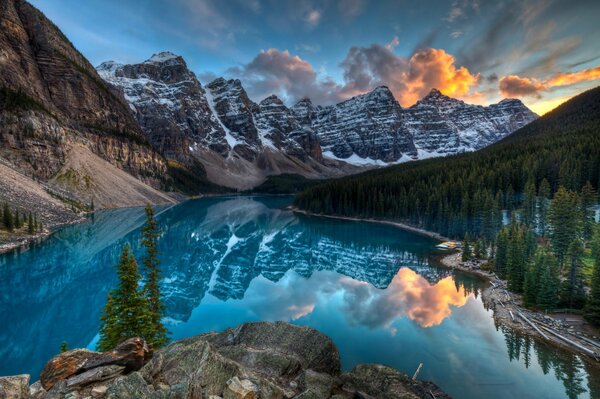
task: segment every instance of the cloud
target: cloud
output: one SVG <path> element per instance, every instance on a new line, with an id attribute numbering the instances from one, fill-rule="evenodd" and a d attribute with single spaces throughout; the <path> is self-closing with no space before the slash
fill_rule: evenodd
<path id="1" fill-rule="evenodd" d="M 533 96 L 537 98 L 541 98 L 540 92 L 547 91 L 556 87 L 568 86 L 583 82 L 600 79 L 600 66 L 587 69 L 581 71 L 573 72 L 564 72 L 558 73 L 545 80 L 539 80 L 532 78 L 522 77 L 515 75 L 506 76 L 500 79 L 499 86 L 502 95 L 506 97 Z"/>
<path id="2" fill-rule="evenodd" d="M 547 89 L 547 86 L 535 79 L 528 78 L 515 75 L 512 75 L 501 78 L 499 84 L 499 88 L 502 95 L 506 97 L 537 96 L 535 97 L 541 98 L 539 92 Z"/>
<path id="3" fill-rule="evenodd" d="M 272 48 L 267 50 L 263 50 L 249 63 L 241 67 L 229 68 L 228 74 L 241 79 L 250 96 L 256 100 L 260 100 L 272 94 L 276 94 L 288 103 L 292 103 L 303 97 L 307 96 L 317 103 L 330 103 L 340 100 L 339 93 L 340 87 L 330 78 L 319 79 L 317 73 L 311 64 L 297 55 L 291 55 L 288 50 L 282 51 Z"/>
<path id="4" fill-rule="evenodd" d="M 587 69 L 577 72 L 561 73 L 555 75 L 546 82 L 550 87 L 561 86 L 571 85 L 585 81 L 600 79 L 600 66 L 596 67 Z"/>
<path id="5" fill-rule="evenodd" d="M 414 321 L 422 327 L 430 327 L 441 324 L 443 320 L 451 315 L 451 306 L 463 307 L 469 299 L 463 288 L 457 289 L 452 277 L 445 278 L 432 285 L 425 278 L 408 268 L 401 268 L 385 291 L 381 290 L 366 283 L 346 278 L 341 278 L 339 283 L 343 288 L 346 313 L 353 323 L 371 328 L 389 327 L 397 318 L 406 317 Z"/>
<path id="6" fill-rule="evenodd" d="M 394 48 L 398 46 L 400 42 L 398 36 L 394 36 L 392 40 L 385 46 L 388 50 L 392 51 Z"/>
<path id="7" fill-rule="evenodd" d="M 320 22 L 322 15 L 320 11 L 318 10 L 312 10 L 307 13 L 305 20 L 308 24 L 314 27 L 315 26 Z"/>
<path id="8" fill-rule="evenodd" d="M 344 71 L 345 85 L 342 92 L 346 96 L 359 94 L 372 89 L 379 85 L 387 85 L 402 105 L 407 106 L 411 105 L 428 93 L 433 87 L 450 96 L 463 97 L 475 94 L 471 91 L 478 85 L 479 75 L 473 74 L 465 67 L 457 67 L 453 56 L 442 49 L 427 48 L 416 51 L 410 58 L 406 59 L 395 55 L 386 47 L 375 44 L 367 48 L 359 47 L 351 48 L 341 66 Z"/>

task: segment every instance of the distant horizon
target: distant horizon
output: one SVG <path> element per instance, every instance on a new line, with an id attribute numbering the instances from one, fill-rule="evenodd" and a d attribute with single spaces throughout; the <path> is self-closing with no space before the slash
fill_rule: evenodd
<path id="1" fill-rule="evenodd" d="M 600 3 L 594 1 L 534 0 L 494 3 L 465 0 L 451 2 L 428 0 L 409 7 L 394 1 L 369 2 L 365 0 L 304 0 L 292 2 L 252 1 L 177 0 L 168 3 L 158 0 L 149 0 L 142 9 L 137 2 L 126 0 L 95 0 L 73 4 L 67 0 L 31 0 L 33 4 L 52 19 L 94 66 L 111 59 L 127 64 L 143 62 L 148 55 L 166 50 L 181 55 L 200 81 L 208 82 L 219 76 L 240 79 L 253 101 L 274 94 L 288 104 L 308 96 L 315 104 L 328 105 L 368 92 L 381 85 L 388 86 L 402 107 L 409 107 L 435 87 L 446 95 L 472 104 L 487 105 L 498 102 L 503 98 L 518 98 L 537 114 L 542 115 L 572 97 L 597 85 L 600 78 L 600 56 L 596 41 L 600 29 L 596 24 Z"/>

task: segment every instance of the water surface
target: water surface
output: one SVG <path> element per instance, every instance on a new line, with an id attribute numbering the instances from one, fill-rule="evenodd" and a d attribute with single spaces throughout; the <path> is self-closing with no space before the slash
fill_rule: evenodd
<path id="1" fill-rule="evenodd" d="M 380 362 L 412 374 L 421 361 L 425 363 L 418 377 L 432 380 L 456 398 L 583 398 L 600 396 L 599 372 L 576 356 L 556 350 L 494 324 L 491 311 L 485 309 L 478 295 L 485 283 L 477 278 L 436 267 L 433 260 L 435 241 L 385 225 L 295 215 L 284 208 L 292 201 L 290 197 L 237 198 L 206 198 L 159 210 L 158 218 L 163 231 L 159 243 L 168 325 L 174 339 L 232 327 L 246 321 L 283 320 L 316 328 L 331 337 L 340 349 L 343 367 L 348 370 L 358 363 Z M 139 235 L 145 216 L 142 208 L 98 212 L 86 223 L 66 228 L 27 251 L 0 256 L 0 375 L 31 373 L 36 377 L 47 360 L 57 353 L 62 341 L 67 341 L 70 347 L 95 347 L 99 316 L 109 290 L 116 284 L 114 265 L 123 244 L 129 242 L 140 256 Z"/>

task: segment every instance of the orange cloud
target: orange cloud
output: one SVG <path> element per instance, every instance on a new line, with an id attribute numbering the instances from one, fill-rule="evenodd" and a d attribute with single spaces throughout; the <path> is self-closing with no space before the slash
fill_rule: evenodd
<path id="1" fill-rule="evenodd" d="M 467 68 L 455 66 L 455 57 L 441 49 L 426 48 L 418 51 L 409 59 L 408 66 L 408 71 L 403 81 L 406 86 L 404 90 L 399 90 L 394 93 L 401 105 L 408 106 L 413 104 L 429 92 L 432 88 L 436 88 L 446 95 L 456 97 L 462 97 L 468 95 L 471 88 L 477 85 L 479 79 L 479 75 L 471 74 Z"/>
<path id="2" fill-rule="evenodd" d="M 539 91 L 546 90 L 547 86 L 541 82 L 535 79 L 532 79 L 515 75 L 509 75 L 511 76 L 506 76 L 500 79 L 499 84 L 499 88 L 502 95 L 506 97 L 516 97 L 534 95 L 539 97 Z"/>
<path id="3" fill-rule="evenodd" d="M 560 73 L 554 76 L 546 82 L 548 85 L 553 87 L 556 86 L 563 86 L 575 84 L 584 81 L 588 81 L 598 79 L 600 79 L 600 66 L 594 68 L 590 68 L 582 71 L 567 73 Z"/>
<path id="4" fill-rule="evenodd" d="M 402 268 L 396 275 L 386 290 L 381 290 L 373 287 L 367 283 L 345 278 L 339 282 L 344 286 L 347 310 L 354 322 L 374 327 L 385 326 L 389 328 L 393 321 L 400 317 L 407 317 L 423 327 L 431 327 L 440 324 L 445 318 L 449 317 L 452 311 L 450 306 L 463 306 L 469 299 L 462 287 L 457 291 L 453 278 L 449 277 L 443 279 L 432 285 L 423 277 L 409 268 Z"/>
<path id="5" fill-rule="evenodd" d="M 550 88 L 571 85 L 582 82 L 600 79 L 600 66 L 576 72 L 565 72 L 559 73 L 545 80 L 539 80 L 532 78 L 522 77 L 515 75 L 506 76 L 500 79 L 499 86 L 500 91 L 503 96 L 508 97 L 528 96 L 541 97 L 540 92 L 549 90 Z"/>

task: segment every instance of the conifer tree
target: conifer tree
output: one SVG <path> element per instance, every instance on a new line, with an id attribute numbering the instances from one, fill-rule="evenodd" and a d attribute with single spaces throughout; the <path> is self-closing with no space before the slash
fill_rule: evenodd
<path id="1" fill-rule="evenodd" d="M 578 308 L 582 306 L 585 300 L 584 285 L 584 277 L 582 271 L 583 266 L 582 259 L 584 251 L 582 243 L 579 239 L 575 239 L 570 245 L 568 251 L 568 274 L 567 279 L 563 282 L 563 286 L 561 292 L 561 302 L 570 308 Z"/>
<path id="2" fill-rule="evenodd" d="M 547 179 L 544 178 L 541 182 L 539 187 L 538 194 L 538 226 L 539 232 L 541 236 L 545 236 L 546 232 L 547 217 L 549 201 L 551 194 L 551 189 Z"/>
<path id="3" fill-rule="evenodd" d="M 567 190 L 561 186 L 556 193 L 550 205 L 548 216 L 550 227 L 549 235 L 553 250 L 557 258 L 561 268 L 564 266 L 569 245 L 577 238 L 579 223 L 578 211 L 579 203 L 576 193 Z"/>
<path id="4" fill-rule="evenodd" d="M 537 298 L 537 305 L 542 309 L 549 310 L 555 308 L 558 302 L 559 279 L 558 276 L 559 275 L 558 268 L 555 258 L 548 252 L 544 251 L 542 254 L 542 269 L 540 274 L 539 287 Z"/>
<path id="5" fill-rule="evenodd" d="M 507 275 L 508 237 L 508 232 L 506 228 L 501 229 L 496 238 L 496 250 L 494 262 L 494 265 L 496 273 L 501 279 L 505 279 Z"/>
<path id="6" fill-rule="evenodd" d="M 143 261 L 146 277 L 144 289 L 144 293 L 147 299 L 150 313 L 150 320 L 149 331 L 147 339 L 154 347 L 163 347 L 168 341 L 167 334 L 167 330 L 162 323 L 162 318 L 165 309 L 162 300 L 162 296 L 159 285 L 160 277 L 157 242 L 159 235 L 159 231 L 152 206 L 148 205 L 145 209 L 146 215 L 146 223 L 142 231 L 142 244 L 146 249 L 146 255 Z"/>
<path id="7" fill-rule="evenodd" d="M 6 229 L 10 231 L 13 231 L 14 227 L 14 223 L 13 216 L 11 212 L 7 203 L 4 204 L 3 217 L 3 223 Z"/>
<path id="8" fill-rule="evenodd" d="M 587 320 L 596 325 L 600 325 L 600 229 L 596 228 L 593 241 L 592 252 L 594 259 L 594 268 L 592 276 L 590 291 L 586 303 L 584 310 L 584 316 Z"/>
<path id="9" fill-rule="evenodd" d="M 470 239 L 468 234 L 466 234 L 463 241 L 462 248 L 462 262 L 467 261 L 471 259 L 472 258 L 471 247 Z"/>
<path id="10" fill-rule="evenodd" d="M 523 223 L 530 226 L 535 226 L 536 210 L 536 191 L 535 182 L 532 176 L 530 176 L 525 186 L 523 205 L 522 218 Z"/>
<path id="11" fill-rule="evenodd" d="M 594 215 L 594 211 L 593 206 L 597 205 L 598 196 L 596 191 L 588 180 L 581 190 L 580 200 L 581 204 L 581 209 L 582 229 L 583 237 L 588 240 L 592 237 L 594 221 L 593 222 Z"/>
<path id="12" fill-rule="evenodd" d="M 35 228 L 33 222 L 33 217 L 31 212 L 29 213 L 28 222 L 28 233 L 31 235 L 35 234 Z"/>
<path id="13" fill-rule="evenodd" d="M 141 277 L 138 270 L 138 265 L 127 243 L 123 248 L 117 268 L 117 272 L 119 280 L 118 286 L 108 295 L 107 302 L 101 318 L 100 339 L 98 343 L 98 349 L 102 351 L 110 350 L 124 340 L 137 336 L 145 337 L 151 322 L 148 307 L 148 303 L 142 291 L 137 288 Z"/>
<path id="14" fill-rule="evenodd" d="M 68 343 L 66 341 L 62 341 L 60 348 L 60 352 L 63 353 L 68 351 Z"/>

